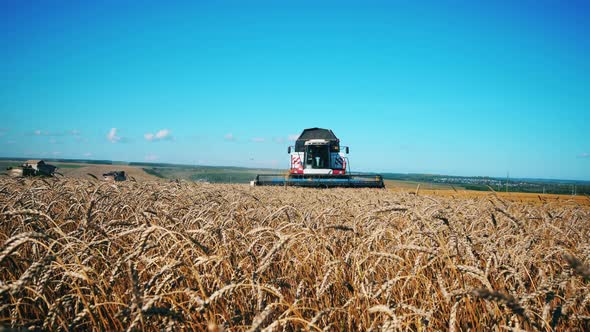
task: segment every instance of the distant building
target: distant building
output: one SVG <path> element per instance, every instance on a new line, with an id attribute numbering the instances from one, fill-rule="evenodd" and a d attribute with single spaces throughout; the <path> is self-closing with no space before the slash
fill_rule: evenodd
<path id="1" fill-rule="evenodd" d="M 58 167 L 46 163 L 42 160 L 29 160 L 22 164 L 23 176 L 36 176 L 40 175 L 49 176 L 53 176 Z"/>
<path id="2" fill-rule="evenodd" d="M 112 172 L 104 173 L 103 175 L 103 179 L 106 181 L 126 181 L 126 175 L 124 171 L 110 171 Z"/>

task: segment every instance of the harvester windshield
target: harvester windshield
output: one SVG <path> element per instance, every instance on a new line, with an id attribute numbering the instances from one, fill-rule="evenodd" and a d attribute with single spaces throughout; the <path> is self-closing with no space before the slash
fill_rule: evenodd
<path id="1" fill-rule="evenodd" d="M 329 145 L 306 145 L 306 163 L 305 167 L 307 168 L 320 169 L 324 169 L 329 168 Z"/>

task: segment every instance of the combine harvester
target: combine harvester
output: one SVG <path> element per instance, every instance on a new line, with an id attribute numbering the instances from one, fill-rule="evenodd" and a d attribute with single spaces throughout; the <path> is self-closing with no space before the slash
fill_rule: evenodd
<path id="1" fill-rule="evenodd" d="M 340 141 L 330 129 L 310 128 L 304 130 L 297 140 L 295 145 L 288 148 L 291 160 L 289 173 L 285 174 L 259 174 L 251 184 L 258 186 L 292 186 L 325 188 L 336 187 L 373 188 L 384 188 L 384 183 L 381 174 L 351 173 L 348 160 L 345 154 L 349 154 L 349 147 L 345 147 L 345 153 L 341 152 Z"/>

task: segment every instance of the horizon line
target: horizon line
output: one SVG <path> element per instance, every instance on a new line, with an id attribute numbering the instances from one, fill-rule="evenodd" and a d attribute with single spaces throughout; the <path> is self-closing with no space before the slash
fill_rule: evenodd
<path id="1" fill-rule="evenodd" d="M 60 162 L 74 162 L 78 161 L 89 162 L 106 162 L 124 164 L 136 163 L 137 164 L 183 166 L 217 167 L 225 167 L 249 169 L 274 170 L 283 170 L 286 168 L 256 167 L 237 166 L 225 165 L 214 165 L 190 164 L 167 162 L 143 161 L 127 161 L 107 159 L 60 158 L 56 157 L 45 158 L 29 157 L 0 157 L 0 160 L 44 160 Z M 391 174 L 412 175 L 419 175 L 442 176 L 466 178 L 481 178 L 502 179 L 506 179 L 506 177 L 483 175 L 454 175 L 437 173 L 401 172 L 388 171 L 382 172 L 372 172 L 358 172 L 362 173 Z M 586 184 L 590 184 L 590 180 L 557 178 L 522 177 L 508 177 L 508 179 L 519 180 L 545 180 L 554 181 L 577 182 L 581 182 Z"/>

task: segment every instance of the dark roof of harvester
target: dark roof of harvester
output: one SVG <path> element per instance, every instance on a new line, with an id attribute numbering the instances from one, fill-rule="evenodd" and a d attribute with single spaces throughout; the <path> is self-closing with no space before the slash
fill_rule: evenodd
<path id="1" fill-rule="evenodd" d="M 304 129 L 302 133 L 297 140 L 325 139 L 326 140 L 338 140 L 334 133 L 333 134 L 332 130 L 320 128 L 307 128 L 309 129 Z"/>

